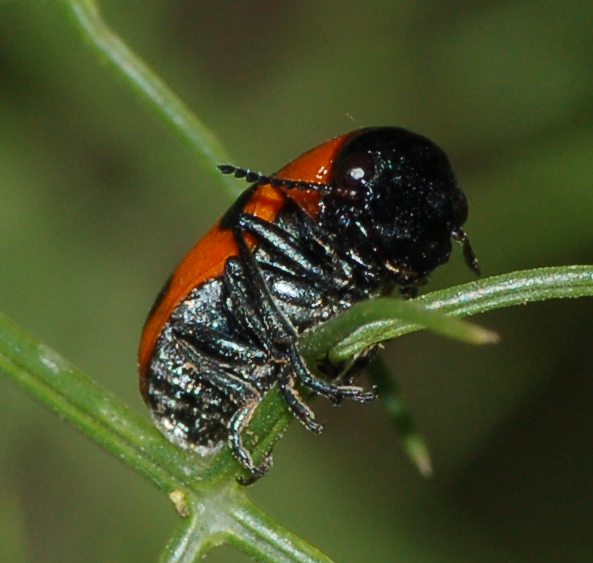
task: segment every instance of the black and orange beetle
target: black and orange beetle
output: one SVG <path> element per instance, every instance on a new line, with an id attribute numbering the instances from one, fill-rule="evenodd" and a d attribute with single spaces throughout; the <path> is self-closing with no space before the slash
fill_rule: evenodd
<path id="1" fill-rule="evenodd" d="M 343 397 L 363 402 L 373 399 L 376 393 L 351 384 L 353 377 L 373 351 L 366 351 L 360 361 L 338 373 L 329 365 L 319 366 L 323 379 L 312 374 L 300 355 L 297 342 L 300 333 L 336 315 L 358 301 L 399 290 L 404 296 L 411 296 L 432 270 L 449 259 L 453 239 L 462 243 L 466 264 L 477 273 L 479 266 L 463 228 L 469 211 L 464 193 L 459 189 L 446 154 L 427 138 L 394 126 L 359 129 L 323 143 L 269 176 L 222 164 L 220 170 L 252 183 L 211 230 L 192 249 L 175 271 L 156 301 L 144 326 L 139 353 L 141 390 L 159 429 L 174 443 L 202 454 L 215 453 L 226 443 L 238 461 L 251 473 L 250 482 L 264 475 L 271 465 L 271 454 L 258 466 L 242 442 L 242 435 L 262 398 L 276 384 L 293 415 L 309 430 L 320 433 L 322 426 L 298 392 L 302 388 L 338 403 Z"/>

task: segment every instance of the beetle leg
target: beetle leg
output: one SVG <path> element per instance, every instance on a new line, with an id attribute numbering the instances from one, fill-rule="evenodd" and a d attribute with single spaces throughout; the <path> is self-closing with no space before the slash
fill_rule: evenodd
<path id="1" fill-rule="evenodd" d="M 376 388 L 369 391 L 364 390 L 362 387 L 349 385 L 336 385 L 317 378 L 309 371 L 295 345 L 290 349 L 290 359 L 298 381 L 303 385 L 320 395 L 327 397 L 336 404 L 343 398 L 349 398 L 361 402 L 366 402 L 376 398 Z"/>
<path id="2" fill-rule="evenodd" d="M 262 273 L 245 241 L 243 233 L 236 229 L 235 235 L 239 249 L 240 256 L 245 266 L 248 281 L 258 304 L 258 312 L 263 316 L 271 320 L 275 331 L 270 332 L 276 345 L 290 361 L 298 381 L 305 386 L 315 392 L 330 399 L 337 404 L 343 396 L 362 402 L 373 400 L 376 396 L 375 391 L 366 391 L 360 387 L 347 385 L 335 385 L 324 381 L 313 376 L 305 365 L 297 349 L 298 336 L 294 328 L 278 308 L 273 297 L 270 293 Z"/>
<path id="3" fill-rule="evenodd" d="M 242 484 L 247 485 L 253 483 L 267 473 L 272 466 L 272 456 L 269 452 L 259 466 L 255 464 L 251 455 L 244 445 L 242 439 L 242 433 L 246 429 L 262 398 L 258 389 L 249 382 L 221 368 L 217 362 L 204 353 L 196 349 L 194 345 L 181 337 L 178 344 L 190 362 L 198 369 L 208 373 L 208 383 L 218 390 L 238 407 L 228 423 L 228 446 L 236 460 L 251 473 L 250 477 L 237 480 Z"/>
<path id="4" fill-rule="evenodd" d="M 297 241 L 294 235 L 273 223 L 263 220 L 259 217 L 244 213 L 239 216 L 239 226 L 257 237 L 259 241 L 273 249 L 275 255 L 279 254 L 286 259 L 292 267 L 291 274 L 302 277 L 312 283 L 321 285 L 325 291 L 329 289 L 338 290 L 344 286 L 344 281 L 350 278 L 352 274 L 351 269 L 343 260 L 338 260 L 335 254 L 331 249 L 331 243 L 317 225 L 307 213 L 292 200 L 287 199 L 285 207 L 298 216 L 298 223 L 304 231 Z M 307 250 L 302 250 L 305 243 Z"/>
<path id="5" fill-rule="evenodd" d="M 244 486 L 248 486 L 254 483 L 262 477 L 269 472 L 273 465 L 273 456 L 271 452 L 269 452 L 257 467 L 257 471 L 246 477 L 238 477 L 237 480 L 238 483 Z"/>
<path id="6" fill-rule="evenodd" d="M 231 451 L 235 457 L 252 475 L 246 479 L 238 479 L 239 482 L 246 485 L 254 482 L 266 474 L 272 465 L 272 457 L 269 452 L 260 465 L 256 465 L 250 453 L 245 447 L 242 440 L 242 433 L 247 428 L 252 417 L 259 403 L 259 400 L 254 400 L 249 403 L 244 405 L 234 413 L 229 422 L 229 429 L 228 444 Z"/>
<path id="7" fill-rule="evenodd" d="M 321 269 L 316 262 L 306 255 L 293 237 L 283 229 L 272 223 L 255 216 L 243 213 L 239 217 L 239 224 L 241 228 L 257 237 L 258 241 L 273 249 L 275 254 L 289 261 L 291 265 L 295 268 L 295 273 L 313 282 L 318 282 L 322 279 L 326 278 L 328 274 Z"/>
<path id="8" fill-rule="evenodd" d="M 255 346 L 247 344 L 200 323 L 191 325 L 185 324 L 174 329 L 173 332 L 177 338 L 189 344 L 195 349 L 200 351 L 217 361 L 221 361 L 233 365 L 241 366 L 254 361 L 264 361 L 266 356 L 264 352 Z"/>
<path id="9" fill-rule="evenodd" d="M 331 239 L 328 240 L 328 234 L 321 229 L 316 221 L 299 205 L 291 199 L 288 199 L 284 207 L 297 216 L 297 223 L 304 232 L 304 240 L 308 242 L 316 256 L 322 255 L 326 263 L 331 264 L 335 253 Z"/>
<path id="10" fill-rule="evenodd" d="M 285 205 L 297 218 L 296 222 L 300 227 L 302 240 L 306 242 L 318 260 L 322 260 L 325 266 L 331 273 L 325 280 L 327 287 L 339 292 L 347 285 L 352 278 L 353 274 L 353 266 L 347 259 L 346 255 L 341 257 L 336 255 L 335 246 L 335 240 L 324 231 L 320 226 L 304 209 L 291 199 L 288 199 Z"/>
<path id="11" fill-rule="evenodd" d="M 245 274 L 244 269 L 239 261 L 235 259 L 228 259 L 225 268 L 224 283 L 227 289 L 233 314 L 232 318 L 246 333 L 251 335 L 258 344 L 261 349 L 270 352 L 268 341 L 267 331 L 258 313 L 252 303 L 245 282 Z"/>
<path id="12" fill-rule="evenodd" d="M 214 387 L 227 397 L 234 403 L 241 405 L 245 403 L 249 403 L 261 400 L 261 395 L 258 389 L 249 382 L 223 369 L 217 361 L 212 359 L 206 354 L 198 350 L 190 343 L 183 339 L 179 339 L 178 344 L 183 354 L 194 368 L 197 373 L 201 372 L 208 373 L 208 383 Z"/>
<path id="13" fill-rule="evenodd" d="M 191 362 L 208 373 L 208 383 L 214 387 L 239 406 L 228 423 L 228 446 L 236 460 L 250 472 L 251 476 L 245 479 L 238 479 L 241 484 L 250 484 L 265 475 L 272 465 L 272 457 L 270 452 L 259 465 L 255 464 L 250 453 L 243 444 L 242 435 L 261 401 L 261 394 L 251 383 L 220 368 L 218 363 L 194 348 L 192 344 L 180 338 L 179 344 Z"/>
<path id="14" fill-rule="evenodd" d="M 237 228 L 234 232 L 239 250 L 239 254 L 245 271 L 247 284 L 251 294 L 251 298 L 256 307 L 257 311 L 274 343 L 278 345 L 289 345 L 296 341 L 298 337 L 293 326 L 287 318 L 278 308 L 268 288 L 262 272 L 246 242 L 244 234 Z"/>
<path id="15" fill-rule="evenodd" d="M 279 375 L 279 387 L 282 395 L 286 401 L 292 414 L 309 430 L 316 433 L 321 433 L 323 430 L 323 425 L 319 423 L 315 420 L 315 416 L 312 410 L 302 399 L 295 388 L 294 374 L 290 364 L 286 363 L 282 368 Z"/>
<path id="16" fill-rule="evenodd" d="M 466 264 L 477 276 L 481 275 L 480 265 L 471 245 L 469 238 L 463 229 L 456 229 L 451 234 L 452 238 L 461 244 L 464 258 Z"/>

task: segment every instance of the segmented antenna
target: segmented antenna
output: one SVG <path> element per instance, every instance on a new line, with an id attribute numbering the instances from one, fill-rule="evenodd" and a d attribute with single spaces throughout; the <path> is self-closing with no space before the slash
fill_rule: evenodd
<path id="1" fill-rule="evenodd" d="M 469 237 L 467 235 L 462 229 L 453 232 L 452 236 L 457 242 L 461 243 L 465 262 L 468 267 L 475 273 L 479 276 L 481 273 L 481 269 L 477 258 L 470 243 Z"/>
<path id="2" fill-rule="evenodd" d="M 222 164 L 217 167 L 224 174 L 232 174 L 235 178 L 244 179 L 249 183 L 256 183 L 261 185 L 268 184 L 274 187 L 282 187 L 292 189 L 309 190 L 313 190 L 325 192 L 329 192 L 331 188 L 328 184 L 324 184 L 290 179 L 279 178 L 272 176 L 267 176 L 249 169 L 242 168 L 227 164 Z"/>

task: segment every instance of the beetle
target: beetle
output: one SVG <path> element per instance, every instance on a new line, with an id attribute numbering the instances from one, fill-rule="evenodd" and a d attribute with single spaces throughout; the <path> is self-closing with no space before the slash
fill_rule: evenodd
<path id="1" fill-rule="evenodd" d="M 194 246 L 173 273 L 153 305 L 143 330 L 139 352 L 140 388 L 157 426 L 171 442 L 204 455 L 214 454 L 227 444 L 235 458 L 251 475 L 244 483 L 255 481 L 267 472 L 273 460 L 270 453 L 258 466 L 241 438 L 262 398 L 276 385 L 293 415 L 310 431 L 321 432 L 323 427 L 302 397 L 303 390 L 338 403 L 345 398 L 365 403 L 375 397 L 375 390 L 366 390 L 352 383 L 354 377 L 375 350 L 367 350 L 351 365 L 340 371 L 328 364 L 317 366 L 321 377 L 311 372 L 298 350 L 298 337 L 303 331 L 324 322 L 359 301 L 398 291 L 405 297 L 414 296 L 432 271 L 450 258 L 453 240 L 462 244 L 466 265 L 479 274 L 479 265 L 463 227 L 468 215 L 467 199 L 457 183 L 446 153 L 427 138 L 399 127 L 369 127 L 349 132 L 319 145 L 269 176 L 230 165 L 221 165 L 219 170 L 251 183 L 213 228 Z"/>

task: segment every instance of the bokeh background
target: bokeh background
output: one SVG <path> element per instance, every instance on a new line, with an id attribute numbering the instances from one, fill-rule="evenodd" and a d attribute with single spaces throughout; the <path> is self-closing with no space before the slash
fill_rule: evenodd
<path id="1" fill-rule="evenodd" d="M 532 267 L 593 262 L 593 3 L 585 0 L 394 2 L 287 1 L 105 0 L 101 2 L 107 20 L 220 137 L 238 164 L 270 172 L 326 138 L 363 125 L 397 124 L 425 134 L 446 148 L 471 203 L 468 229 L 486 275 Z M 323 436 L 310 435 L 295 423 L 276 448 L 276 468 L 250 492 L 266 510 L 340 562 L 593 561 L 593 302 L 581 300 L 543 304 L 492 313 L 476 320 L 502 334 L 501 345 L 481 350 L 428 335 L 412 335 L 389 346 L 386 354 L 433 452 L 435 476 L 426 481 L 410 466 L 380 405 L 344 405 L 337 410 L 318 400 L 314 407 L 329 424 Z M 135 355 L 140 329 L 153 299 L 178 259 L 229 205 L 228 195 L 210 186 L 191 153 L 86 48 L 53 1 L 0 1 L 0 309 L 95 377 L 137 410 L 146 413 L 137 390 Z M 10 562 L 139 562 L 155 560 L 178 521 L 171 504 L 152 487 L 5 380 L 0 380 L 0 560 Z M 449 264 L 433 276 L 432 289 L 471 280 L 458 251 Z M 235 551 L 225 547 L 210 554 L 211 561 L 244 561 Z"/>

